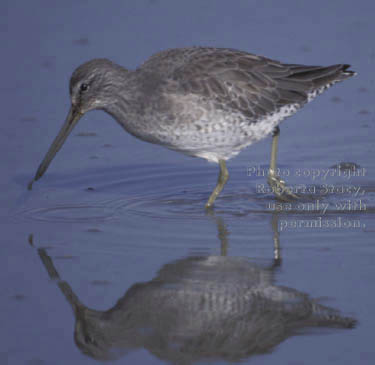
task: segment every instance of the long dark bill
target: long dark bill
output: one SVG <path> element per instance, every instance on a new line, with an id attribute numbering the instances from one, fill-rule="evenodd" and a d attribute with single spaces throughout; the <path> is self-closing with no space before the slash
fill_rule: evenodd
<path id="1" fill-rule="evenodd" d="M 43 160 L 39 166 L 34 178 L 28 185 L 28 189 L 31 190 L 33 182 L 37 180 L 42 177 L 45 172 L 56 154 L 60 149 L 71 132 L 83 114 L 77 109 L 72 106 L 67 117 L 65 122 L 62 127 L 49 149 Z"/>

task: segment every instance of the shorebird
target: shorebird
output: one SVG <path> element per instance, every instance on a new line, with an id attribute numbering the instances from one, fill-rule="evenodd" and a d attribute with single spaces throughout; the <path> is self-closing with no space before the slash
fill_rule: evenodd
<path id="1" fill-rule="evenodd" d="M 33 180 L 29 183 L 29 187 L 44 174 L 55 155 L 60 149 L 68 136 L 81 117 L 90 110 L 99 109 L 106 111 L 128 132 L 141 140 L 160 145 L 191 156 L 203 158 L 220 166 L 218 181 L 206 204 L 206 208 L 210 208 L 228 180 L 229 175 L 225 162 L 235 156 L 244 148 L 272 133 L 273 137 L 268 182 L 278 198 L 289 200 L 297 197 L 277 174 L 276 162 L 279 132 L 278 124 L 332 85 L 356 74 L 345 63 L 328 66 L 312 66 L 282 63 L 268 58 L 233 49 L 202 47 L 191 47 L 163 51 L 154 55 L 134 71 L 130 71 L 106 59 L 93 59 L 81 65 L 74 71 L 70 80 L 71 107 L 65 122 L 40 165 Z"/>
<path id="2" fill-rule="evenodd" d="M 344 316 L 337 309 L 323 305 L 316 299 L 301 291 L 275 283 L 280 262 L 240 257 L 210 256 L 193 256 L 166 263 L 151 281 L 134 283 L 112 308 L 105 310 L 94 309 L 83 304 L 67 282 L 61 278 L 52 259 L 44 248 L 38 248 L 39 256 L 50 277 L 58 286 L 73 310 L 75 319 L 74 340 L 81 352 L 98 360 L 115 360 L 134 350 L 145 349 L 162 360 L 172 364 L 208 363 L 212 360 L 237 363 L 253 356 L 272 352 L 277 346 L 292 336 L 311 332 L 316 334 L 325 329 L 354 329 L 357 324 L 356 318 Z"/>

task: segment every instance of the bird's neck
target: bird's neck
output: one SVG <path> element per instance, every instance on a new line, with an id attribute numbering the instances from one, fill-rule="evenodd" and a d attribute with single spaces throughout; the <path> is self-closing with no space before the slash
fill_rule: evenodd
<path id="1" fill-rule="evenodd" d="M 142 105 L 142 91 L 139 80 L 138 81 L 139 76 L 136 71 L 128 71 L 121 75 L 121 80 L 112 91 L 113 98 L 103 109 L 109 114 L 128 132 L 136 136 L 138 135 L 138 126 L 143 114 Z"/>
<path id="2" fill-rule="evenodd" d="M 121 123 L 127 115 L 132 114 L 133 109 L 136 108 L 137 104 L 138 95 L 137 88 L 136 76 L 134 71 L 128 71 L 121 73 L 117 79 L 116 85 L 112 85 L 114 86 L 111 91 L 111 102 L 106 105 L 103 109 L 117 120 L 121 124 Z"/>

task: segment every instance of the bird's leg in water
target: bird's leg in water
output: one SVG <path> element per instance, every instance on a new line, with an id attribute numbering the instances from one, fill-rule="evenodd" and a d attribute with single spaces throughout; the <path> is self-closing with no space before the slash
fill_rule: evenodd
<path id="1" fill-rule="evenodd" d="M 299 196 L 293 193 L 283 180 L 277 175 L 277 169 L 276 165 L 278 145 L 278 140 L 280 132 L 280 128 L 278 126 L 274 128 L 273 134 L 271 156 L 269 172 L 267 181 L 277 198 L 286 201 L 294 200 L 299 198 Z"/>
<path id="2" fill-rule="evenodd" d="M 222 160 L 219 160 L 220 171 L 217 184 L 215 188 L 209 198 L 207 202 L 205 207 L 207 208 L 211 208 L 218 195 L 219 195 L 227 181 L 229 177 L 229 174 L 227 169 L 226 166 L 225 160 L 220 159 Z"/>

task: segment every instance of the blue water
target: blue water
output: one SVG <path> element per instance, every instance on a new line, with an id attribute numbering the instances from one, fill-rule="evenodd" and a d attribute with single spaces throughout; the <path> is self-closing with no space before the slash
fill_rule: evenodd
<path id="1" fill-rule="evenodd" d="M 264 353 L 224 357 L 218 345 L 201 357 L 180 356 L 180 362 L 224 364 L 239 360 L 244 363 L 373 364 L 375 357 L 372 342 L 375 300 L 372 288 L 375 273 L 374 222 L 375 205 L 374 144 L 374 93 L 373 2 L 363 1 L 357 9 L 350 1 L 332 2 L 267 1 L 263 2 L 190 1 L 80 2 L 66 1 L 58 5 L 43 1 L 5 2 L 1 5 L 2 70 L 2 118 L 0 138 L 1 165 L 0 224 L 3 239 L 0 260 L 1 295 L 0 308 L 0 364 L 96 364 L 105 352 L 100 341 L 102 330 L 85 338 L 97 351 L 88 351 L 73 339 L 78 316 L 72 309 L 72 297 L 86 308 L 106 313 L 116 308 L 123 298 L 131 298 L 135 284 L 150 285 L 160 271 L 194 257 L 244 258 L 256 263 L 278 264 L 273 273 L 274 286 L 296 290 L 358 322 L 352 329 L 303 328 L 286 336 Z M 237 48 L 288 62 L 310 64 L 351 63 L 358 76 L 334 87 L 281 125 L 278 162 L 283 177 L 292 186 L 298 186 L 303 199 L 291 205 L 281 204 L 265 189 L 271 142 L 268 138 L 244 151 L 227 165 L 231 177 L 211 214 L 202 208 L 216 182 L 219 167 L 138 140 L 127 134 L 107 115 L 101 112 L 88 113 L 80 122 L 41 180 L 35 183 L 32 192 L 25 189 L 65 118 L 69 106 L 68 81 L 72 70 L 85 60 L 96 57 L 107 57 L 129 68 L 134 68 L 152 54 L 162 49 L 187 45 L 207 45 Z M 115 355 L 114 364 L 163 364 L 172 361 L 165 348 L 177 349 L 176 340 L 165 341 L 160 334 L 157 343 L 144 342 L 107 345 Z M 339 176 L 332 167 L 343 162 L 357 163 L 357 176 Z M 141 331 L 131 333 L 134 339 L 146 337 L 157 327 L 145 318 Z M 160 326 L 165 325 L 170 311 L 155 305 L 155 312 L 160 313 Z M 217 275 L 236 284 L 230 273 L 217 267 Z M 192 334 L 192 343 L 199 335 L 182 326 L 181 336 Z M 180 283 L 166 285 L 175 296 Z"/>

